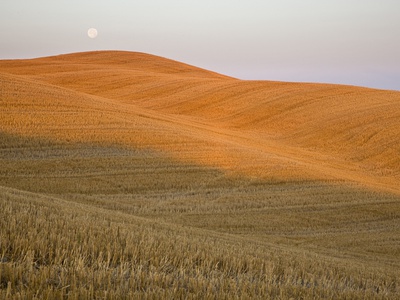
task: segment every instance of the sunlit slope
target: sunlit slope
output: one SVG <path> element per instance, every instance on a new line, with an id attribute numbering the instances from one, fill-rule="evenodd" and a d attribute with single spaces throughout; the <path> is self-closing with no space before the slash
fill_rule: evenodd
<path id="1" fill-rule="evenodd" d="M 186 160 L 220 167 L 228 170 L 275 180 L 327 179 L 352 181 L 375 187 L 400 191 L 400 93 L 355 87 L 323 84 L 290 83 L 259 81 L 242 81 L 155 56 L 140 53 L 118 52 L 94 52 L 66 55 L 32 60 L 0 61 L 1 85 L 0 120 L 2 131 L 38 136 L 42 135 L 75 141 L 99 141 L 160 149 Z"/>

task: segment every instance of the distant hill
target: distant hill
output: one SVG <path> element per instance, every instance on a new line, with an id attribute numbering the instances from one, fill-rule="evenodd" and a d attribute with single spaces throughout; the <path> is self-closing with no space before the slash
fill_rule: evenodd
<path id="1" fill-rule="evenodd" d="M 101 51 L 63 55 L 27 60 L 0 60 L 0 80 L 1 88 L 0 111 L 0 125 L 3 132 L 21 135 L 72 141 L 93 141 L 162 150 L 179 159 L 217 167 L 233 173 L 283 180 L 298 180 L 315 179 L 354 182 L 371 187 L 400 193 L 400 92 L 370 89 L 350 86 L 324 84 L 259 81 L 243 81 L 175 61 L 147 54 L 117 51 Z"/>

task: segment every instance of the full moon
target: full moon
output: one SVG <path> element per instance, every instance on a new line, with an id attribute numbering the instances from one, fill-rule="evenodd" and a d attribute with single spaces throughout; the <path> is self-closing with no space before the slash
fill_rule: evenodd
<path id="1" fill-rule="evenodd" d="M 97 37 L 98 34 L 97 29 L 93 28 L 90 28 L 88 31 L 88 36 L 93 39 Z"/>

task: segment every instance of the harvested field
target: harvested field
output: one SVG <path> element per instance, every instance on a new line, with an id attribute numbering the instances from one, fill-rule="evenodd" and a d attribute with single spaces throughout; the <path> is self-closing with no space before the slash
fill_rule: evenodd
<path id="1" fill-rule="evenodd" d="M 179 298 L 183 299 L 310 298 L 395 299 L 399 297 L 400 211 L 400 92 L 325 84 L 243 81 L 162 58 L 140 53 L 118 52 L 91 52 L 28 60 L 0 61 L 0 298 Z"/>

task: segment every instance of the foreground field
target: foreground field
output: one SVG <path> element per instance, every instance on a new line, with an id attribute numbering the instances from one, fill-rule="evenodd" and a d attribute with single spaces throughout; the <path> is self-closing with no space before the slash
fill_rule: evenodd
<path id="1" fill-rule="evenodd" d="M 399 165 L 399 93 L 340 86 L 241 81 L 163 59 L 142 54 L 99 52 L 24 61 L 1 61 L 0 140 L 0 298 L 65 298 L 70 299 L 93 298 L 212 298 L 225 299 L 268 298 L 395 299 L 399 297 L 400 214 Z"/>
<path id="2" fill-rule="evenodd" d="M 75 145 L 4 136 L 7 147 L 3 144 L 0 153 L 3 168 L 0 175 L 1 194 L 1 279 L 2 295 L 26 298 L 40 297 L 95 298 L 241 298 L 299 298 L 396 298 L 399 292 L 398 272 L 400 248 L 399 197 L 391 195 L 320 182 L 270 182 L 239 177 L 228 177 L 218 170 L 180 163 L 154 152 L 84 144 Z"/>

